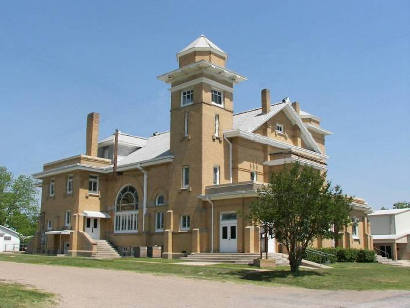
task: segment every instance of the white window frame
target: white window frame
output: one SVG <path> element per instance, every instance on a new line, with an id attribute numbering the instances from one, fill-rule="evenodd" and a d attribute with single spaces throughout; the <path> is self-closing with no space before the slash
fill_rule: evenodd
<path id="1" fill-rule="evenodd" d="M 252 182 L 256 183 L 257 181 L 257 172 L 253 170 L 250 172 L 250 178 L 251 182 Z"/>
<path id="2" fill-rule="evenodd" d="M 211 98 L 212 104 L 213 104 L 220 107 L 224 107 L 224 92 L 221 90 L 216 88 L 212 88 L 214 89 L 211 89 Z M 216 96 L 220 96 L 221 100 L 221 104 L 216 103 L 213 98 L 214 96 L 214 92 L 216 92 L 215 94 Z"/>
<path id="3" fill-rule="evenodd" d="M 66 188 L 66 193 L 68 194 L 72 194 L 73 192 L 73 177 L 72 175 L 68 175 L 67 179 Z"/>
<path id="4" fill-rule="evenodd" d="M 186 231 L 190 230 L 191 227 L 190 222 L 190 216 L 188 215 L 183 215 L 181 216 L 180 225 L 180 230 L 182 231 Z"/>
<path id="5" fill-rule="evenodd" d="M 53 179 L 52 178 L 49 184 L 49 195 L 50 197 L 54 197 L 55 195 L 55 180 Z"/>
<path id="6" fill-rule="evenodd" d="M 165 217 L 164 212 L 156 212 L 155 217 L 155 231 L 158 232 L 163 232 L 164 230 L 164 221 Z M 158 222 L 160 223 L 160 227 L 158 227 Z"/>
<path id="7" fill-rule="evenodd" d="M 192 89 L 186 89 L 181 91 L 181 107 L 188 106 L 194 103 L 194 90 Z M 188 96 L 191 96 L 191 102 L 185 103 L 184 102 L 184 98 L 188 98 Z"/>
<path id="8" fill-rule="evenodd" d="M 136 211 L 127 211 L 117 212 L 115 213 L 114 228 L 114 233 L 138 233 L 138 210 Z"/>
<path id="9" fill-rule="evenodd" d="M 355 217 L 353 217 L 352 220 L 352 238 L 355 239 L 359 239 L 359 219 Z"/>
<path id="10" fill-rule="evenodd" d="M 71 210 L 70 212 L 69 210 L 65 212 L 65 216 L 64 221 L 65 219 L 65 224 L 63 224 L 67 227 L 70 227 L 71 225 Z"/>
<path id="11" fill-rule="evenodd" d="M 47 222 L 47 230 L 52 230 L 52 222 L 53 221 L 49 220 Z"/>
<path id="12" fill-rule="evenodd" d="M 280 123 L 276 123 L 275 127 L 275 131 L 280 134 L 284 134 L 284 125 Z"/>
<path id="13" fill-rule="evenodd" d="M 182 188 L 185 189 L 189 188 L 190 184 L 190 167 L 188 166 L 183 166 L 182 171 Z M 188 181 L 186 178 L 186 169 L 188 173 Z"/>
<path id="14" fill-rule="evenodd" d="M 220 123 L 219 114 L 215 114 L 214 121 L 214 135 L 215 137 L 219 137 Z"/>
<path id="15" fill-rule="evenodd" d="M 189 136 L 189 119 L 190 115 L 189 112 L 185 112 L 184 115 L 184 136 L 187 137 Z"/>
<path id="16" fill-rule="evenodd" d="M 166 204 L 165 201 L 165 196 L 162 194 L 158 194 L 155 200 L 155 205 L 158 206 L 162 206 Z M 161 203 L 159 202 L 159 198 L 161 197 L 163 198 L 163 202 Z"/>
<path id="17" fill-rule="evenodd" d="M 88 193 L 91 194 L 98 195 L 99 193 L 99 177 L 100 176 L 91 174 L 90 176 L 89 174 L 88 185 Z M 94 182 L 95 180 L 96 184 L 96 191 L 92 190 L 90 190 L 90 182 Z"/>
<path id="18" fill-rule="evenodd" d="M 219 185 L 220 183 L 220 167 L 219 165 L 215 165 L 213 168 L 213 185 Z"/>

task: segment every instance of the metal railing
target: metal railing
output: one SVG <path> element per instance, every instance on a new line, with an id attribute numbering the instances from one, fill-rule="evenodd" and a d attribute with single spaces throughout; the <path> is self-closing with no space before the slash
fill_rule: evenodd
<path id="1" fill-rule="evenodd" d="M 332 257 L 336 257 L 336 255 L 328 253 L 322 252 L 324 251 L 319 251 L 314 249 L 308 248 L 306 248 L 305 253 L 308 253 L 320 256 L 322 259 L 323 257 L 325 262 L 322 263 L 330 263 L 331 263 L 330 258 Z M 323 262 L 319 262 L 321 263 Z"/>

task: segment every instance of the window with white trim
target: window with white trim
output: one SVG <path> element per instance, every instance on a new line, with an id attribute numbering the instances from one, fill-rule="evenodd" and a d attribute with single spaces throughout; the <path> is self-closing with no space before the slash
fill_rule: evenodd
<path id="1" fill-rule="evenodd" d="M 66 211 L 65 214 L 65 226 L 67 227 L 71 226 L 71 211 Z"/>
<path id="2" fill-rule="evenodd" d="M 51 180 L 49 186 L 49 196 L 51 197 L 55 196 L 55 181 L 53 180 Z"/>
<path id="3" fill-rule="evenodd" d="M 188 188 L 190 184 L 189 171 L 189 166 L 184 166 L 182 169 L 182 188 Z"/>
<path id="4" fill-rule="evenodd" d="M 52 230 L 52 222 L 53 221 L 49 220 L 47 222 L 47 230 Z"/>
<path id="5" fill-rule="evenodd" d="M 359 237 L 359 219 L 355 217 L 353 217 L 352 220 L 352 236 L 353 238 L 358 239 Z"/>
<path id="6" fill-rule="evenodd" d="M 277 133 L 282 133 L 280 134 L 284 133 L 284 128 L 283 124 L 277 123 L 276 122 L 276 126 L 275 129 Z"/>
<path id="7" fill-rule="evenodd" d="M 250 179 L 252 182 L 256 182 L 257 180 L 257 172 L 255 171 L 251 171 L 250 174 Z"/>
<path id="8" fill-rule="evenodd" d="M 189 112 L 185 112 L 184 115 L 184 135 L 186 138 L 189 134 Z"/>
<path id="9" fill-rule="evenodd" d="M 73 176 L 69 175 L 67 178 L 66 189 L 67 194 L 72 194 L 73 192 Z"/>
<path id="10" fill-rule="evenodd" d="M 212 103 L 217 105 L 219 106 L 223 106 L 223 92 L 218 90 L 213 90 L 211 91 L 212 97 Z"/>
<path id="11" fill-rule="evenodd" d="M 157 212 L 156 215 L 155 228 L 156 232 L 162 232 L 164 229 L 164 212 Z"/>
<path id="12" fill-rule="evenodd" d="M 130 185 L 126 185 L 128 186 L 123 187 L 119 193 L 116 200 L 115 212 L 114 233 L 136 233 L 138 230 L 138 194 L 136 188 Z"/>
<path id="13" fill-rule="evenodd" d="M 220 183 L 220 166 L 214 166 L 213 169 L 213 184 L 215 185 L 219 185 Z"/>
<path id="14" fill-rule="evenodd" d="M 189 105 L 193 103 L 193 99 L 194 91 L 192 90 L 184 90 L 186 91 L 181 91 L 181 106 L 185 106 Z"/>
<path id="15" fill-rule="evenodd" d="M 182 215 L 184 216 L 181 216 L 181 221 L 180 230 L 185 231 L 189 230 L 190 228 L 190 216 L 186 215 Z"/>
<path id="16" fill-rule="evenodd" d="M 165 204 L 165 200 L 164 195 L 160 194 L 161 195 L 157 195 L 155 203 L 156 206 L 161 206 Z"/>
<path id="17" fill-rule="evenodd" d="M 89 178 L 89 187 L 88 189 L 89 193 L 96 194 L 98 194 L 99 190 L 99 181 L 98 176 L 94 175 L 90 175 Z"/>
<path id="18" fill-rule="evenodd" d="M 219 129 L 220 123 L 219 118 L 219 114 L 217 114 L 215 115 L 214 126 L 214 135 L 215 137 L 219 137 Z"/>

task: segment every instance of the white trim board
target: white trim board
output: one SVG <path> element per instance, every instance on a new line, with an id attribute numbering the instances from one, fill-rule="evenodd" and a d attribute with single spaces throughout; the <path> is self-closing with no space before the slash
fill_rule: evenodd
<path id="1" fill-rule="evenodd" d="M 224 91 L 232 93 L 233 92 L 233 88 L 218 82 L 205 77 L 200 77 L 195 79 L 178 85 L 170 88 L 169 90 L 172 92 L 178 91 L 184 89 L 184 88 L 188 88 L 197 84 L 202 83 L 206 83 L 212 86 L 220 89 Z"/>

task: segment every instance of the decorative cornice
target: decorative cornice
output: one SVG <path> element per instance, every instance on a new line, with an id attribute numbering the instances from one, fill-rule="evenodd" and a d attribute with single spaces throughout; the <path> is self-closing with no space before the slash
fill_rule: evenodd
<path id="1" fill-rule="evenodd" d="M 204 77 L 200 77 L 187 82 L 186 82 L 170 88 L 169 91 L 173 92 L 187 88 L 195 85 L 201 83 L 206 83 L 221 90 L 232 93 L 233 92 L 233 88 L 211 79 Z"/>

